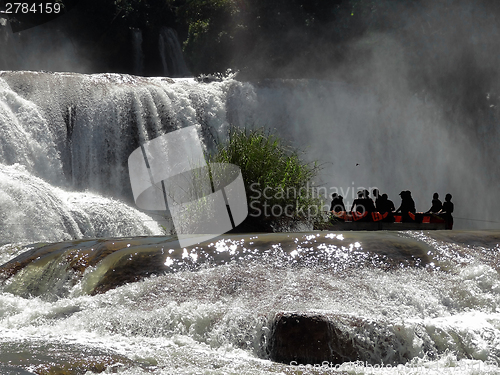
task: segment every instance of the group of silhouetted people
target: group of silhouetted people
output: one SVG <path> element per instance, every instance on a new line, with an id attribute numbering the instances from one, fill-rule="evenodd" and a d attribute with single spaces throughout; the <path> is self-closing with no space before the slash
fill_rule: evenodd
<path id="1" fill-rule="evenodd" d="M 452 195 L 448 193 L 445 197 L 445 202 L 443 203 L 439 200 L 439 196 L 437 192 L 433 194 L 432 204 L 431 208 L 425 214 L 435 214 L 439 215 L 445 219 L 448 224 L 451 228 L 453 224 L 453 218 L 452 214 L 454 210 L 454 205 L 451 201 Z"/>
<path id="2" fill-rule="evenodd" d="M 407 190 L 400 193 L 401 201 L 400 207 L 396 210 L 393 202 L 389 199 L 387 194 L 380 195 L 378 188 L 372 191 L 375 201 L 371 200 L 369 191 L 365 189 L 357 192 L 357 197 L 353 202 L 350 212 L 366 213 L 378 212 L 382 214 L 388 213 L 386 221 L 394 221 L 394 214 L 401 214 L 403 222 L 410 222 L 415 220 L 410 216 L 416 213 L 415 203 L 412 197 L 411 192 Z M 454 210 L 454 204 L 451 202 L 452 194 L 446 194 L 444 204 L 440 201 L 438 193 L 434 193 L 431 208 L 423 214 L 435 214 L 442 217 L 452 225 L 453 219 L 452 214 Z M 330 211 L 339 212 L 346 211 L 342 196 L 333 192 Z"/>

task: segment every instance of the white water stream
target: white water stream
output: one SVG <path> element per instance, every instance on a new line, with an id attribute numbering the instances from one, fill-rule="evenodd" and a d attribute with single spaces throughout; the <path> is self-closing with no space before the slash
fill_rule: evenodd
<path id="1" fill-rule="evenodd" d="M 395 200 L 399 191 L 411 188 L 419 211 L 428 210 L 433 191 L 453 192 L 458 228 L 473 224 L 458 219 L 469 217 L 493 221 L 497 203 L 477 200 L 470 204 L 469 198 L 490 195 L 489 161 L 482 160 L 478 147 L 492 147 L 497 140 L 485 137 L 481 144 L 470 144 L 465 136 L 441 119 L 438 110 L 414 97 L 405 98 L 405 107 L 391 98 L 380 98 L 367 90 L 337 82 L 299 81 L 244 83 L 229 79 L 204 85 L 188 79 L 141 78 L 114 74 L 91 75 L 24 72 L 1 72 L 0 83 L 0 244 L 47 242 L 97 237 L 146 236 L 164 234 L 164 229 L 152 217 L 136 209 L 131 198 L 126 159 L 141 143 L 178 128 L 195 125 L 206 147 L 223 138 L 230 124 L 273 128 L 306 151 L 306 157 L 326 162 L 319 186 L 343 188 L 348 202 L 354 188 L 376 186 Z M 435 265 L 385 269 L 383 264 L 358 264 L 352 252 L 368 246 L 363 236 L 346 239 L 346 248 L 331 249 L 320 239 L 310 247 L 334 251 L 338 256 L 327 267 L 316 263 L 293 266 L 267 257 L 154 277 L 94 296 L 83 295 L 78 283 L 64 297 L 25 297 L 0 289 L 0 365 L 36 370 L 37 364 L 65 356 L 60 353 L 120 354 L 134 362 L 116 369 L 123 374 L 229 374 L 298 373 L 299 369 L 267 360 L 265 345 L 274 315 L 281 311 L 342 313 L 376 322 L 366 332 L 366 341 L 377 343 L 388 331 L 396 340 L 376 346 L 388 349 L 375 354 L 374 364 L 406 367 L 378 369 L 344 363 L 345 372 L 359 374 L 448 373 L 461 374 L 495 374 L 499 372 L 500 323 L 499 304 L 500 288 L 496 258 L 498 242 L 495 232 L 464 233 L 460 241 L 437 234 L 378 233 L 380 244 L 390 236 L 411 237 L 429 247 Z M 0 264 L 20 254 L 16 245 L 4 245 L 0 252 Z M 383 255 L 384 247 L 373 251 Z M 345 264 L 353 267 L 332 267 Z"/>
<path id="2" fill-rule="evenodd" d="M 100 352 L 124 355 L 136 364 L 119 366 L 119 373 L 132 374 L 265 374 L 295 373 L 297 367 L 270 362 L 266 351 L 273 319 L 277 312 L 288 311 L 349 316 L 367 321 L 362 331 L 350 333 L 368 350 L 369 363 L 345 363 L 339 367 L 351 374 L 451 373 L 456 374 L 498 374 L 500 355 L 500 282 L 496 257 L 499 245 L 489 248 L 499 232 L 465 232 L 449 239 L 443 231 L 431 234 L 393 233 L 353 233 L 340 236 L 341 247 L 331 244 L 332 234 L 297 234 L 290 240 L 284 235 L 268 251 L 223 265 L 203 267 L 197 271 L 181 271 L 125 285 L 101 295 L 89 296 L 82 293 L 79 282 L 65 297 L 55 298 L 48 293 L 39 297 L 25 298 L 4 291 L 0 294 L 1 364 L 21 348 L 34 355 L 19 354 L 35 369 L 42 352 L 48 358 L 61 360 L 62 354 L 74 351 L 86 353 Z M 390 259 L 412 241 L 428 251 L 426 265 L 390 265 Z M 218 252 L 235 254 L 242 245 L 238 241 L 230 240 L 218 245 Z M 280 254 L 281 247 L 290 242 L 297 246 L 286 263 Z M 320 373 L 335 373 L 332 364 Z M 399 245 L 389 246 L 386 241 L 399 241 Z M 19 366 L 23 363 L 12 359 L 11 365 Z M 253 248 L 250 241 L 245 247 Z"/>

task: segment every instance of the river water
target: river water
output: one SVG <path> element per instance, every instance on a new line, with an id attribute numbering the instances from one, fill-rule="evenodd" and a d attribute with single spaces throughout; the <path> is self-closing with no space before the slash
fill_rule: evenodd
<path id="1" fill-rule="evenodd" d="M 344 363 L 339 367 L 350 374 L 389 374 L 416 373 L 491 374 L 498 373 L 500 356 L 500 279 L 498 275 L 498 256 L 500 232 L 437 231 L 433 232 L 348 232 L 344 233 L 314 232 L 290 234 L 259 234 L 243 236 L 223 236 L 212 243 L 213 259 L 226 258 L 225 263 L 205 262 L 195 269 L 183 269 L 131 283 L 92 297 L 85 293 L 82 284 L 91 272 L 69 289 L 59 285 L 41 295 L 28 297 L 19 290 L 12 292 L 17 275 L 2 287 L 0 310 L 1 346 L 0 363 L 37 371 L 47 363 L 73 363 L 76 358 L 101 358 L 107 356 L 122 356 L 113 369 L 124 374 L 284 374 L 314 373 L 310 368 L 270 362 L 268 344 L 275 314 L 282 312 L 333 315 L 360 318 L 367 322 L 361 332 L 352 332 L 353 339 L 363 338 L 363 351 L 369 351 L 363 362 Z M 22 250 L 4 246 L 2 260 L 7 260 Z M 323 363 L 319 373 L 337 373 L 334 364 Z M 202 258 L 203 250 L 197 250 L 198 258 Z"/>
<path id="2" fill-rule="evenodd" d="M 172 130 L 195 125 L 206 149 L 224 138 L 229 125 L 271 127 L 305 151 L 306 158 L 326 160 L 325 171 L 316 184 L 344 189 L 347 203 L 358 186 L 376 186 L 394 198 L 400 190 L 413 188 L 418 211 L 426 210 L 433 192 L 453 192 L 456 208 L 455 231 L 350 233 L 313 232 L 286 234 L 225 235 L 204 246 L 212 261 L 199 260 L 196 268 L 180 268 L 95 295 L 86 294 L 85 283 L 96 269 L 88 269 L 81 278 L 57 263 L 52 274 L 38 274 L 41 280 L 53 280 L 42 294 L 23 287 L 29 271 L 16 275 L 0 285 L 0 374 L 42 373 L 48 365 L 67 366 L 85 360 L 91 375 L 103 361 L 111 364 L 107 371 L 128 374 L 291 374 L 309 373 L 390 374 L 416 373 L 499 374 L 500 334 L 498 255 L 500 234 L 495 228 L 495 203 L 479 200 L 472 206 L 466 204 L 469 196 L 488 196 L 497 177 L 487 173 L 489 165 L 476 150 L 496 146 L 497 138 L 486 136 L 475 145 L 439 118 L 439 110 L 413 96 L 405 97 L 405 106 L 377 97 L 368 89 L 327 81 L 277 81 L 252 84 L 230 79 L 204 84 L 188 79 L 144 78 L 113 74 L 89 75 L 66 73 L 0 72 L 0 264 L 11 260 L 39 242 L 78 241 L 97 238 L 128 238 L 133 241 L 168 241 L 169 227 L 155 215 L 137 210 L 132 199 L 126 161 L 131 152 L 145 142 Z M 349 332 L 355 342 L 362 342 L 363 363 L 345 363 L 337 370 L 326 364 L 319 370 L 270 362 L 268 348 L 274 317 L 283 311 L 362 319 L 363 330 Z M 417 145 L 426 140 L 425 151 Z M 394 142 L 383 143 L 389 134 Z"/>

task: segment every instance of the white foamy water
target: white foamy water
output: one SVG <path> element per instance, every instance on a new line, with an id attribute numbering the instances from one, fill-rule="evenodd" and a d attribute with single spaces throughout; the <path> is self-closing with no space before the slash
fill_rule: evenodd
<path id="1" fill-rule="evenodd" d="M 117 366 L 116 371 L 126 374 L 291 374 L 304 369 L 271 362 L 266 348 L 275 314 L 283 311 L 346 316 L 364 320 L 363 330 L 350 330 L 367 363 L 345 363 L 340 368 L 351 374 L 404 374 L 409 373 L 498 374 L 499 321 L 498 235 L 487 232 L 455 232 L 456 236 L 442 233 L 344 233 L 344 245 L 331 245 L 330 240 L 314 240 L 316 233 L 280 254 L 282 241 L 278 238 L 259 253 L 248 253 L 228 264 L 202 263 L 196 271 L 181 270 L 122 286 L 98 296 L 84 295 L 81 283 L 65 284 L 72 276 L 62 263 L 51 268 L 55 274 L 40 274 L 43 280 L 61 277 L 53 283 L 65 293 L 48 289 L 38 297 L 20 296 L 5 286 L 0 286 L 0 364 L 35 371 L 38 364 L 93 355 L 120 355 L 132 363 Z M 346 198 L 359 186 L 376 186 L 394 198 L 400 190 L 413 188 L 418 210 L 427 210 L 433 191 L 452 192 L 456 206 L 456 226 L 460 227 L 460 217 L 494 220 L 497 207 L 484 211 L 489 202 L 466 206 L 468 197 L 489 196 L 492 177 L 485 178 L 491 161 L 482 159 L 476 150 L 496 146 L 495 134 L 473 142 L 441 118 L 438 109 L 416 98 L 398 103 L 395 97 L 381 99 L 368 90 L 332 81 L 282 81 L 246 83 L 231 79 L 204 84 L 188 79 L 143 78 L 114 74 L 85 75 L 68 73 L 0 72 L 0 245 L 0 263 L 6 262 L 24 251 L 23 244 L 101 237 L 158 236 L 167 230 L 153 217 L 137 210 L 133 205 L 126 161 L 131 152 L 146 141 L 180 128 L 195 125 L 207 150 L 224 138 L 230 125 L 273 128 L 306 151 L 306 157 L 327 163 L 319 184 L 350 189 Z M 386 263 L 396 245 L 404 249 L 413 241 L 428 255 L 417 261 L 406 253 L 403 263 Z M 239 251 L 242 245 L 234 244 L 223 251 Z M 336 369 L 322 368 L 315 373 L 335 373 Z M 373 256 L 368 258 L 362 250 L 369 248 Z M 417 146 L 425 140 L 427 149 Z"/>
<path id="2" fill-rule="evenodd" d="M 148 78 L 117 74 L 86 75 L 71 73 L 1 72 L 0 77 L 0 164 L 4 166 L 19 164 L 26 168 L 26 172 L 56 187 L 78 192 L 89 192 L 133 204 L 127 165 L 129 154 L 143 143 L 165 133 L 188 126 L 195 126 L 205 147 L 210 150 L 215 143 L 224 140 L 231 125 L 250 128 L 263 127 L 275 131 L 305 152 L 305 160 L 318 160 L 323 169 L 316 182 L 329 197 L 332 192 L 342 193 L 346 206 L 350 206 L 359 187 L 376 187 L 388 193 L 398 207 L 398 194 L 401 190 L 412 189 L 418 212 L 430 208 L 430 198 L 436 190 L 443 196 L 449 191 L 455 196 L 455 228 L 497 228 L 495 213 L 499 208 L 479 200 L 471 204 L 470 197 L 489 196 L 493 185 L 490 170 L 494 167 L 490 159 L 482 159 L 478 150 L 493 150 L 497 144 L 495 132 L 473 141 L 459 129 L 443 119 L 439 108 L 403 91 L 397 96 L 382 98 L 368 89 L 340 82 L 309 80 L 265 81 L 257 83 L 240 82 L 230 78 L 210 83 L 199 83 L 192 79 Z M 14 216 L 19 213 L 9 210 L 5 215 Z M 10 237 L 12 242 L 24 240 Z"/>
<path id="3" fill-rule="evenodd" d="M 18 242 L 28 243 L 39 242 L 50 242 L 88 237 L 130 236 L 162 234 L 163 230 L 153 218 L 122 202 L 91 193 L 81 192 L 69 192 L 57 187 L 52 186 L 43 180 L 30 174 L 23 165 L 16 164 L 12 166 L 0 166 L 0 201 L 2 216 L 0 228 L 0 239 L 1 243 Z"/>
<path id="4" fill-rule="evenodd" d="M 407 246 L 414 233 L 380 233 L 365 235 L 347 232 L 338 246 L 323 234 L 297 235 L 297 240 L 284 238 L 277 243 L 297 243 L 297 251 L 287 247 L 288 263 L 281 259 L 272 244 L 268 244 L 270 253 L 263 250 L 251 257 L 236 258 L 228 264 L 216 266 L 207 264 L 196 271 L 180 271 L 125 285 L 101 295 L 90 296 L 82 294 L 79 283 L 63 298 L 46 296 L 23 298 L 4 291 L 0 296 L 1 346 L 8 349 L 16 343 L 39 348 L 57 344 L 62 348 L 75 346 L 83 350 L 119 354 L 135 362 L 117 371 L 126 374 L 198 374 L 285 374 L 307 368 L 269 362 L 267 345 L 275 315 L 282 311 L 350 317 L 364 320 L 362 329 L 351 328 L 350 332 L 364 358 L 363 363 L 343 363 L 340 368 L 351 374 L 442 374 L 493 374 L 499 372 L 500 316 L 500 282 L 495 261 L 484 260 L 484 252 L 497 250 L 438 239 L 443 232 L 417 234 L 421 243 L 435 253 L 425 263 L 400 264 L 391 262 L 400 246 Z M 219 246 L 217 253 L 237 254 L 242 243 L 231 239 L 226 246 Z M 457 251 L 468 256 L 453 262 L 443 256 Z M 396 241 L 399 236 L 402 242 L 394 247 L 379 246 L 376 242 Z M 319 373 L 336 373 L 333 365 L 324 365 Z M 327 261 L 321 256 L 337 249 L 338 253 Z M 498 233 L 484 232 L 485 238 L 494 238 Z M 387 259 L 371 265 L 366 259 Z M 475 242 L 480 231 L 469 235 Z M 461 241 L 469 234 L 464 232 Z"/>

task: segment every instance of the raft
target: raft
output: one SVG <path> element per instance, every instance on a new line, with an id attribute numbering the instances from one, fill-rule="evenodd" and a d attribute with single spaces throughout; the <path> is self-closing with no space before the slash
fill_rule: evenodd
<path id="1" fill-rule="evenodd" d="M 453 222 L 447 220 L 441 216 L 434 214 L 414 213 L 408 212 L 405 220 L 402 214 L 392 214 L 393 220 L 388 212 L 383 214 L 376 212 L 370 213 L 366 212 L 362 214 L 357 212 L 336 212 L 330 211 L 326 213 L 328 221 L 314 228 L 320 230 L 350 231 L 401 230 L 439 230 L 452 229 Z"/>

